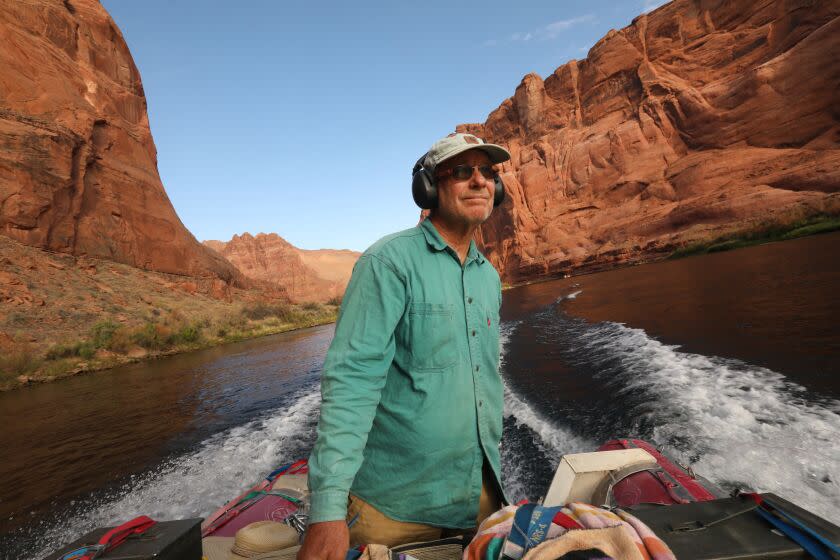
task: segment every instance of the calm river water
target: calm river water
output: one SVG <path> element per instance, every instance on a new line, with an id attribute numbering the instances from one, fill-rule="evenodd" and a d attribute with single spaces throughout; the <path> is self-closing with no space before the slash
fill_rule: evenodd
<path id="1" fill-rule="evenodd" d="M 503 310 L 503 375 L 507 384 L 503 473 L 511 496 L 537 499 L 544 493 L 558 459 L 565 452 L 590 450 L 612 436 L 637 436 L 650 440 L 722 486 L 772 491 L 840 523 L 840 258 L 840 233 L 532 285 L 505 292 Z M 205 515 L 279 464 L 306 456 L 313 443 L 319 403 L 318 376 L 334 328 L 324 326 L 93 374 L 0 395 L 0 558 L 36 558 L 91 529 L 143 514 L 162 519 Z"/>

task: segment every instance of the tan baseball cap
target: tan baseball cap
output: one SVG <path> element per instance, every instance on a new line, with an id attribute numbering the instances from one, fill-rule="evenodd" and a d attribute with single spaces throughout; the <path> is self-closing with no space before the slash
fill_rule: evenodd
<path id="1" fill-rule="evenodd" d="M 498 145 L 485 143 L 482 139 L 471 134 L 459 133 L 453 133 L 434 143 L 423 160 L 423 167 L 431 172 L 441 163 L 459 154 L 471 149 L 479 149 L 485 152 L 493 164 L 501 163 L 510 159 L 511 155 L 506 149 Z"/>

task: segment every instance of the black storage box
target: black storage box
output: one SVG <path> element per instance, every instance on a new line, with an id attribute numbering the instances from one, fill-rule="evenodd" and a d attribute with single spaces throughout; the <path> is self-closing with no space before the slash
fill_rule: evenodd
<path id="1" fill-rule="evenodd" d="M 742 513 L 751 503 L 743 498 L 726 498 L 712 501 L 631 510 L 632 514 L 648 525 L 655 534 L 669 546 L 679 560 L 756 560 L 768 558 L 790 560 L 812 558 L 799 545 L 779 532 L 754 511 Z M 834 544 L 840 544 L 840 528 L 825 520 L 771 493 L 761 494 L 775 505 L 806 523 Z M 735 516 L 702 530 L 690 531 L 677 531 L 676 527 L 711 523 L 731 515 Z"/>
<path id="2" fill-rule="evenodd" d="M 202 518 L 193 519 L 159 522 L 140 535 L 132 535 L 111 551 L 98 557 L 97 560 L 202 560 L 201 527 Z M 65 554 L 85 545 L 95 544 L 111 528 L 100 528 L 91 532 L 43 560 L 58 560 Z"/>

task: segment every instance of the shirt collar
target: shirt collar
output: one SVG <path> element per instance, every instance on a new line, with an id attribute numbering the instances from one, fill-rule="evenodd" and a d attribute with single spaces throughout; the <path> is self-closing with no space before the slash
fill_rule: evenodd
<path id="1" fill-rule="evenodd" d="M 428 245 L 437 251 L 447 250 L 448 245 L 439 233 L 430 219 L 426 218 L 421 222 L 419 226 L 424 235 Z M 471 240 L 467 256 L 467 261 L 476 260 L 477 264 L 482 264 L 485 260 L 484 256 L 477 248 L 474 240 Z"/>
<path id="2" fill-rule="evenodd" d="M 474 240 L 471 240 L 470 247 L 468 251 L 468 260 L 476 260 L 477 264 L 482 264 L 485 260 L 484 256 L 478 249 Z"/>
<path id="3" fill-rule="evenodd" d="M 437 251 L 441 251 L 446 249 L 448 245 L 443 239 L 429 218 L 425 218 L 420 224 L 420 227 L 423 232 L 429 246 L 430 246 Z"/>

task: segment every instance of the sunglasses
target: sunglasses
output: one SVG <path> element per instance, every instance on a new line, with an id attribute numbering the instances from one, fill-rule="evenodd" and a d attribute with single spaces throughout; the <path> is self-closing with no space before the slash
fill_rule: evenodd
<path id="1" fill-rule="evenodd" d="M 474 169 L 478 169 L 479 173 L 486 179 L 494 179 L 495 175 L 495 171 L 492 166 L 488 165 L 474 166 L 462 165 L 458 165 L 454 167 L 442 171 L 438 174 L 438 178 L 444 178 L 451 176 L 457 180 L 466 180 L 472 177 Z"/>

